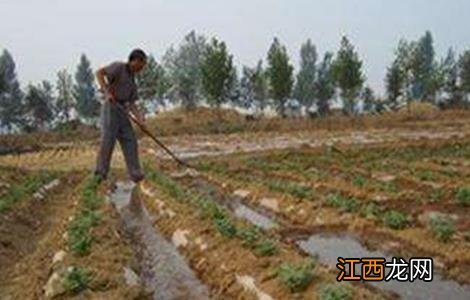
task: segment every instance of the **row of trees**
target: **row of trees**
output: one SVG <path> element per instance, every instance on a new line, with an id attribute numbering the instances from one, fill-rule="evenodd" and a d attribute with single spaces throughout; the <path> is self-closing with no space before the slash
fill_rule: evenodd
<path id="1" fill-rule="evenodd" d="M 342 101 L 344 113 L 351 114 L 358 112 L 360 107 L 365 111 L 379 111 L 386 106 L 395 107 L 410 101 L 426 101 L 447 106 L 461 106 L 468 103 L 467 96 L 470 92 L 470 49 L 458 57 L 451 48 L 446 57 L 438 61 L 435 54 L 432 35 L 429 31 L 416 41 L 401 40 L 397 47 L 394 60 L 388 68 L 385 80 L 386 94 L 385 99 L 377 99 L 372 89 L 366 86 L 362 60 L 354 47 L 347 37 L 343 37 L 337 53 L 327 52 L 319 59 L 315 45 L 309 39 L 300 48 L 300 68 L 296 75 L 285 46 L 275 37 L 264 61 L 260 60 L 254 67 L 243 66 L 240 77 L 226 43 L 215 38 L 209 40 L 193 31 L 176 47 L 172 46 L 165 52 L 160 64 L 151 55 L 145 69 L 138 77 L 139 93 L 144 103 L 151 101 L 163 104 L 165 99 L 191 109 L 205 102 L 214 107 L 219 107 L 225 103 L 262 111 L 268 105 L 275 107 L 281 115 L 285 115 L 286 108 L 294 102 L 323 116 L 329 114 L 332 101 L 338 97 Z M 16 76 L 14 60 L 6 49 L 0 57 L 0 120 L 3 128 L 29 130 L 46 129 L 55 124 L 66 122 L 77 116 L 84 122 L 93 122 L 97 119 L 99 106 L 93 72 L 86 56 L 82 55 L 73 78 L 66 70 L 58 71 L 55 87 L 47 80 L 35 85 L 29 84 L 23 92 Z"/>
<path id="2" fill-rule="evenodd" d="M 386 88 L 389 102 L 396 105 L 404 101 L 425 101 L 445 106 L 461 106 L 468 105 L 468 101 L 467 96 L 470 92 L 470 50 L 466 50 L 459 58 L 451 47 L 448 51 L 446 57 L 438 61 L 436 58 L 433 42 L 433 38 L 431 32 L 426 32 L 425 35 L 416 41 L 411 41 L 401 40 L 396 51 L 396 57 L 387 71 L 386 80 Z"/>
<path id="3" fill-rule="evenodd" d="M 57 82 L 54 89 L 53 84 L 48 81 L 43 81 L 38 84 L 28 84 L 24 92 L 20 87 L 16 74 L 14 61 L 9 51 L 5 50 L 0 57 L 0 126 L 8 131 L 15 130 L 31 131 L 47 129 L 53 125 L 68 122 L 74 114 L 79 116 L 83 122 L 93 122 L 98 115 L 99 105 L 97 98 L 93 72 L 89 60 L 83 54 L 75 74 L 75 81 L 65 69 L 57 72 Z"/>

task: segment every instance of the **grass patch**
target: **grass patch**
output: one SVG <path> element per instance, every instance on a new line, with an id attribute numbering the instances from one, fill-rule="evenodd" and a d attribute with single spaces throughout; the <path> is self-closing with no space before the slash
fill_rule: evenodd
<path id="1" fill-rule="evenodd" d="M 390 210 L 386 212 L 385 213 L 382 218 L 383 223 L 389 227 L 397 230 L 405 228 L 408 223 L 408 216 L 405 214 L 401 212 L 394 210 Z"/>
<path id="2" fill-rule="evenodd" d="M 435 213 L 430 216 L 430 226 L 433 233 L 440 241 L 447 242 L 450 240 L 455 232 L 454 224 L 453 220 L 449 217 L 441 214 Z"/>
<path id="3" fill-rule="evenodd" d="M 313 279 L 314 275 L 314 271 L 317 263 L 314 259 L 309 258 L 299 263 L 284 263 L 279 266 L 276 271 L 276 275 L 283 285 L 287 287 L 292 293 L 302 292 L 307 288 Z"/>
<path id="4" fill-rule="evenodd" d="M 331 194 L 329 195 L 328 195 L 326 200 L 326 204 L 332 207 L 339 208 L 343 211 L 348 212 L 356 212 L 359 208 L 359 203 L 357 199 L 353 198 L 348 198 L 338 194 Z"/>
<path id="5" fill-rule="evenodd" d="M 91 233 L 91 229 L 99 223 L 101 216 L 97 210 L 104 200 L 97 192 L 97 189 L 99 185 L 97 178 L 91 177 L 86 183 L 81 193 L 80 201 L 81 209 L 78 215 L 71 223 L 68 228 L 68 241 L 69 249 L 74 253 L 78 255 L 85 255 L 89 253 L 93 239 Z"/>
<path id="6" fill-rule="evenodd" d="M 456 198 L 459 205 L 466 207 L 470 206 L 470 186 L 466 186 L 468 187 L 462 187 L 458 189 Z"/>
<path id="7" fill-rule="evenodd" d="M 47 172 L 40 172 L 39 174 L 29 175 L 24 178 L 20 184 L 15 185 L 10 188 L 6 194 L 0 197 L 0 214 L 10 209 L 12 205 L 22 200 L 28 196 L 32 194 L 44 185 L 53 180 L 56 176 Z"/>
<path id="8" fill-rule="evenodd" d="M 89 284 L 91 281 L 91 273 L 87 270 L 83 268 L 75 267 L 69 267 L 65 273 L 62 283 L 64 288 L 68 293 L 73 294 L 77 294 L 84 290 L 88 288 Z"/>
<path id="9" fill-rule="evenodd" d="M 342 284 L 334 283 L 336 284 L 327 284 L 323 285 L 320 289 L 320 299 L 323 300 L 345 300 L 352 299 L 353 297 L 353 291 L 349 286 Z"/>

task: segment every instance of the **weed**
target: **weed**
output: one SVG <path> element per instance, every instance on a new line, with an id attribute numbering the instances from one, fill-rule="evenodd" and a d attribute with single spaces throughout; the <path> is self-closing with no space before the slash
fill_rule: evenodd
<path id="1" fill-rule="evenodd" d="M 358 210 L 359 206 L 359 201 L 354 198 L 347 198 L 342 196 L 338 194 L 330 194 L 329 196 L 328 194 L 326 201 L 327 205 L 334 207 L 340 208 L 344 211 L 349 212 L 355 212 Z"/>
<path id="2" fill-rule="evenodd" d="M 440 240 L 444 242 L 446 242 L 450 240 L 453 235 L 455 231 L 454 224 L 453 220 L 449 217 L 438 213 L 435 213 L 431 215 L 430 219 L 430 223 L 431 229 L 435 236 Z"/>
<path id="3" fill-rule="evenodd" d="M 260 237 L 260 233 L 258 228 L 253 226 L 250 226 L 252 227 L 239 229 L 238 234 L 238 235 L 242 240 L 242 242 L 243 246 L 251 248 L 255 246 Z"/>
<path id="4" fill-rule="evenodd" d="M 470 186 L 466 186 L 468 187 L 461 187 L 457 192 L 457 202 L 462 206 L 466 206 L 464 207 L 470 206 Z"/>
<path id="5" fill-rule="evenodd" d="M 323 300 L 343 300 L 352 299 L 353 297 L 353 290 L 348 286 L 336 283 L 334 284 L 327 284 L 323 285 L 320 289 L 320 299 Z"/>
<path id="6" fill-rule="evenodd" d="M 395 210 L 391 210 L 386 212 L 383 216 L 383 220 L 384 224 L 393 229 L 401 229 L 405 228 L 408 222 L 408 218 L 407 215 L 401 212 Z"/>
<path id="7" fill-rule="evenodd" d="M 82 268 L 76 267 L 71 267 L 66 270 L 65 276 L 62 283 L 65 290 L 70 293 L 76 294 L 86 289 L 91 281 L 91 277 L 90 272 Z"/>
<path id="8" fill-rule="evenodd" d="M 276 254 L 280 251 L 279 250 L 277 243 L 274 241 L 269 239 L 265 239 L 257 244 L 254 248 L 255 255 L 256 254 L 260 256 L 271 256 Z"/>
<path id="9" fill-rule="evenodd" d="M 279 279 L 292 293 L 301 292 L 306 289 L 313 279 L 314 275 L 314 270 L 316 266 L 317 262 L 310 258 L 298 263 L 289 263 L 289 262 L 281 264 L 276 271 L 276 274 Z"/>
<path id="10" fill-rule="evenodd" d="M 367 181 L 363 176 L 359 175 L 358 175 L 354 177 L 352 182 L 354 186 L 360 187 L 364 187 L 366 185 Z"/>
<path id="11" fill-rule="evenodd" d="M 214 223 L 218 231 L 223 235 L 231 238 L 237 235 L 237 229 L 235 226 L 228 217 L 224 216 L 220 217 L 214 218 Z"/>

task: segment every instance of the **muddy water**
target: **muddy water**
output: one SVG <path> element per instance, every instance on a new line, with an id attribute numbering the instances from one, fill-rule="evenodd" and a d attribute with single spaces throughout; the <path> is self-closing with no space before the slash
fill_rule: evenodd
<path id="1" fill-rule="evenodd" d="M 138 198 L 137 190 L 132 183 L 122 183 L 120 182 L 111 196 L 111 200 L 117 209 L 122 219 L 123 225 L 126 233 L 132 242 L 132 246 L 140 265 L 141 272 L 140 276 L 147 290 L 152 293 L 154 299 L 162 300 L 171 299 L 193 299 L 198 300 L 209 299 L 209 294 L 205 286 L 201 284 L 188 266 L 183 257 L 179 255 L 176 248 L 154 229 L 150 220 L 148 213 Z"/>
<path id="2" fill-rule="evenodd" d="M 366 248 L 356 239 L 349 235 L 334 235 L 316 234 L 305 240 L 298 241 L 297 243 L 300 248 L 312 255 L 318 256 L 320 262 L 335 268 L 338 257 L 350 258 L 373 257 L 373 258 L 384 257 L 389 262 L 393 259 L 380 251 L 372 251 Z M 372 286 L 398 294 L 402 299 L 421 299 L 425 300 L 432 299 L 446 299 L 450 300 L 465 299 L 470 299 L 470 285 L 460 285 L 453 281 L 443 279 L 442 276 L 434 272 L 433 281 L 431 282 L 416 281 L 412 282 L 400 282 L 396 281 L 382 282 L 369 282 Z"/>
<path id="3" fill-rule="evenodd" d="M 337 257 L 350 258 L 373 257 L 384 257 L 389 263 L 392 258 L 379 251 L 373 251 L 368 249 L 360 243 L 358 239 L 350 235 L 344 234 L 334 234 L 329 235 L 321 234 L 316 234 L 311 236 L 307 239 L 297 240 L 297 246 L 309 254 L 318 258 L 322 264 L 327 265 L 336 269 Z M 368 282 L 374 287 L 397 294 L 403 299 L 423 300 L 434 299 L 447 299 L 449 300 L 470 299 L 470 285 L 461 285 L 454 281 L 446 280 L 434 270 L 432 282 L 414 281 L 413 283 L 393 281 L 385 282 Z M 231 195 L 223 195 L 217 187 L 201 178 L 194 178 L 191 180 L 186 179 L 186 183 L 201 192 L 211 196 L 211 199 L 233 211 L 236 216 L 245 219 L 255 225 L 259 226 L 264 229 L 270 229 L 277 225 L 273 217 L 268 216 L 262 212 L 256 211 L 247 206 L 242 204 L 240 200 Z"/>

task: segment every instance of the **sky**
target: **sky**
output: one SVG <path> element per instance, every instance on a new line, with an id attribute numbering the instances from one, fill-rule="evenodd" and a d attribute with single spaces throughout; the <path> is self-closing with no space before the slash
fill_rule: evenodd
<path id="1" fill-rule="evenodd" d="M 444 56 L 450 46 L 459 52 L 470 48 L 470 1 L 466 0 L 236 0 L 229 1 L 217 0 L 6 0 L 0 0 L 0 49 L 8 49 L 13 56 L 17 65 L 17 73 L 22 84 L 35 83 L 45 79 L 55 82 L 57 70 L 66 68 L 73 73 L 81 53 L 86 53 L 95 68 L 117 60 L 125 60 L 131 49 L 139 47 L 154 55 L 159 61 L 170 45 L 178 45 L 184 36 L 193 29 L 207 36 L 215 36 L 226 42 L 238 66 L 254 66 L 259 59 L 264 59 L 274 36 L 278 37 L 286 46 L 294 64 L 298 68 L 300 44 L 311 38 L 321 57 L 325 51 L 337 51 L 342 35 L 347 35 L 356 47 L 363 62 L 368 84 L 379 93 L 383 93 L 386 68 L 393 59 L 395 49 L 401 37 L 410 40 L 418 39 L 427 29 L 433 33 L 438 57 Z"/>

